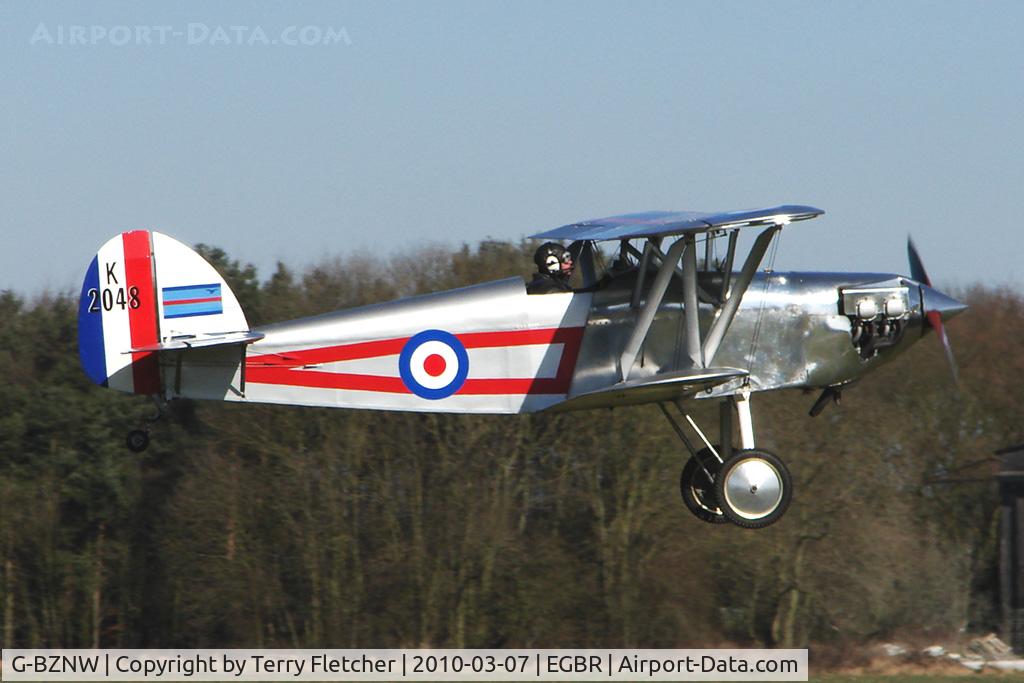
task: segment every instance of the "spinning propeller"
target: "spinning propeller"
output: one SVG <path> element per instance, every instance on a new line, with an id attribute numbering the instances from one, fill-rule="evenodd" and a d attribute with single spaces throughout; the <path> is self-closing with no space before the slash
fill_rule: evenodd
<path id="1" fill-rule="evenodd" d="M 954 382 L 958 384 L 958 370 L 949 340 L 944 327 L 944 323 L 967 308 L 965 304 L 934 289 L 918 252 L 912 240 L 908 236 L 908 256 L 913 279 L 919 282 L 922 302 L 922 307 L 928 326 L 935 330 L 944 349 L 953 376 Z"/>

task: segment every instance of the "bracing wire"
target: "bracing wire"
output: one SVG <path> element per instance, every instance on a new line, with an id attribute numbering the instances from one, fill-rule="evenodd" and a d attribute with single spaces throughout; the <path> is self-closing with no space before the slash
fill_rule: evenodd
<path id="1" fill-rule="evenodd" d="M 777 237 L 773 242 L 769 257 L 769 261 L 762 293 L 758 314 L 752 335 L 750 349 L 747 360 L 747 368 L 748 378 L 753 366 L 754 356 L 756 351 L 762 326 L 768 293 L 774 271 L 774 266 L 782 233 L 781 228 Z"/>

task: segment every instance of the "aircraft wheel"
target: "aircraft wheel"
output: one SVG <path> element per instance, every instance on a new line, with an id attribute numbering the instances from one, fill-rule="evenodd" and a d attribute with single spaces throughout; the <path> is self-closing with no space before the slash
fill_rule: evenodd
<path id="1" fill-rule="evenodd" d="M 723 515 L 731 522 L 745 528 L 763 528 L 779 520 L 788 508 L 792 495 L 792 481 L 790 473 L 779 457 L 767 451 L 759 449 L 751 449 L 736 452 L 723 463 L 715 481 L 715 496 Z"/>
<path id="2" fill-rule="evenodd" d="M 140 453 L 146 450 L 149 444 L 150 439 L 148 434 L 142 430 L 133 430 L 127 434 L 126 443 L 127 448 L 133 452 Z"/>
<path id="3" fill-rule="evenodd" d="M 706 448 L 698 453 L 698 458 L 690 457 L 683 468 L 680 479 L 680 494 L 684 503 L 689 511 L 702 521 L 713 524 L 723 524 L 729 521 L 723 514 L 717 503 L 714 490 L 714 481 L 708 477 L 709 471 L 713 478 L 720 470 L 720 463 L 710 450 Z M 701 467 L 700 463 L 704 463 L 708 471 Z"/>

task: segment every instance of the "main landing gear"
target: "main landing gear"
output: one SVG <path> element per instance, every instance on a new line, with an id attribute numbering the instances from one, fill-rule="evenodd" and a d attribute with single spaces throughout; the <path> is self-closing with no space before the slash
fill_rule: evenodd
<path id="1" fill-rule="evenodd" d="M 155 395 L 151 398 L 153 398 L 157 408 L 156 414 L 148 420 L 146 424 L 143 428 L 130 431 L 126 437 L 125 444 L 128 449 L 135 453 L 141 453 L 147 449 L 150 442 L 150 432 L 153 426 L 158 421 L 165 415 L 168 402 Z"/>
<path id="2" fill-rule="evenodd" d="M 680 480 L 680 491 L 684 504 L 698 519 L 711 524 L 732 523 L 745 528 L 763 528 L 779 520 L 788 508 L 792 495 L 792 479 L 788 469 L 779 457 L 767 450 L 755 448 L 748 392 L 724 399 L 720 405 L 720 444 L 712 444 L 678 402 L 672 403 L 678 413 L 678 418 L 662 402 L 659 406 L 691 456 L 683 468 Z M 734 450 L 732 446 L 732 419 L 734 409 L 739 417 L 742 450 Z M 686 421 L 705 447 L 697 450 L 682 428 L 679 417 Z"/>

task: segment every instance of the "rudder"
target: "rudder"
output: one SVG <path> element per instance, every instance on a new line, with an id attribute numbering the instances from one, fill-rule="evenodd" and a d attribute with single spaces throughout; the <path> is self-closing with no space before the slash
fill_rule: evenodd
<path id="1" fill-rule="evenodd" d="M 164 386 L 158 352 L 152 349 L 172 340 L 248 330 L 247 322 L 233 293 L 213 267 L 189 247 L 161 233 L 137 230 L 119 234 L 102 246 L 87 269 L 81 292 L 78 321 L 80 361 L 87 375 L 95 383 L 129 393 L 161 394 Z"/>

